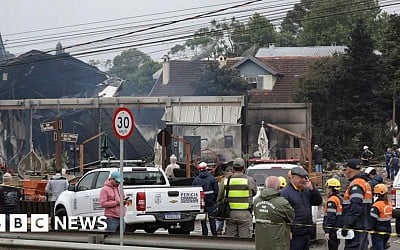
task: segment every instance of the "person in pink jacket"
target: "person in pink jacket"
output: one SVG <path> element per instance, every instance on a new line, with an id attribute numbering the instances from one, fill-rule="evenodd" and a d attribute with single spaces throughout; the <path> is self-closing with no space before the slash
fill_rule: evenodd
<path id="1" fill-rule="evenodd" d="M 120 223 L 120 194 L 119 185 L 121 182 L 121 175 L 117 170 L 111 173 L 110 178 L 105 182 L 103 187 L 100 193 L 100 204 L 103 209 L 104 207 L 104 215 L 107 219 L 106 218 L 107 227 L 106 232 L 115 232 L 119 229 Z M 124 200 L 123 216 L 125 215 L 126 209 L 125 205 L 128 203 Z M 125 225 L 124 228 L 125 231 Z"/>

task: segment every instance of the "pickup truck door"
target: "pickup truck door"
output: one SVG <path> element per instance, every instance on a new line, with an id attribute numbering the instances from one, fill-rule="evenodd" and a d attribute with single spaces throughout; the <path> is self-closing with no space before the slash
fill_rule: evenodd
<path id="1" fill-rule="evenodd" d="M 111 172 L 107 171 L 96 171 L 98 172 L 93 172 L 86 175 L 80 180 L 76 187 L 75 198 L 71 200 L 73 202 L 72 206 L 75 210 L 73 211 L 74 215 L 88 216 L 103 215 L 104 209 L 100 207 L 100 193 L 101 189 L 104 185 L 104 183 L 108 178 Z"/>
<path id="2" fill-rule="evenodd" d="M 99 172 L 93 172 L 84 176 L 78 183 L 76 187 L 76 190 L 74 199 L 72 199 L 73 205 L 73 210 L 74 208 L 73 214 L 76 215 L 85 216 L 91 213 L 92 207 L 91 197 L 95 196 L 94 195 L 93 192 L 93 188 L 95 180 L 97 179 L 98 173 Z"/>

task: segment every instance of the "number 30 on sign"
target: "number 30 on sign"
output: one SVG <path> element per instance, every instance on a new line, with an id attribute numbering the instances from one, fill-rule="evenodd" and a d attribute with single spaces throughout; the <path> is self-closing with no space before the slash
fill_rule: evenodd
<path id="1" fill-rule="evenodd" d="M 132 113 L 128 108 L 124 107 L 120 107 L 115 111 L 113 119 L 113 129 L 115 133 L 118 138 L 123 140 L 128 139 L 131 135 L 134 129 L 134 118 Z"/>

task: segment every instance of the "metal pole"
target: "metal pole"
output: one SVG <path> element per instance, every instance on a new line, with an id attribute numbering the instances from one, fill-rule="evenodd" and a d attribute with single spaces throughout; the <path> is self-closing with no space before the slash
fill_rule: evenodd
<path id="1" fill-rule="evenodd" d="M 123 215 L 124 207 L 124 203 L 123 184 L 123 158 L 124 144 L 122 139 L 120 139 L 120 174 L 121 178 L 120 189 L 120 246 L 123 246 L 123 242 L 124 224 L 124 213 Z"/>
<path id="2" fill-rule="evenodd" d="M 76 167 L 77 155 L 77 151 L 76 142 L 73 147 L 74 147 L 73 149 L 74 151 L 74 155 L 73 153 L 74 158 L 73 169 L 74 167 L 73 174 L 75 176 Z"/>
<path id="3" fill-rule="evenodd" d="M 99 137 L 98 146 L 98 158 L 100 162 L 101 160 L 101 136 Z M 98 133 L 100 134 L 102 129 L 101 126 L 101 109 L 99 106 L 99 118 L 98 129 Z"/>

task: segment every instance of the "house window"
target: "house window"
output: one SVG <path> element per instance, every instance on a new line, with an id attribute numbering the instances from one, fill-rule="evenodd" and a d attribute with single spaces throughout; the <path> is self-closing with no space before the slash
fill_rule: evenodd
<path id="1" fill-rule="evenodd" d="M 233 136 L 231 135 L 227 136 L 224 136 L 224 144 L 225 148 L 232 148 L 233 146 Z"/>
<path id="2" fill-rule="evenodd" d="M 244 78 L 247 82 L 249 87 L 249 89 L 257 88 L 258 89 L 263 89 L 263 77 L 261 76 L 244 76 Z"/>
<path id="3" fill-rule="evenodd" d="M 263 83 L 264 79 L 263 76 L 260 76 L 256 77 L 256 85 L 257 89 L 263 89 L 264 85 L 263 87 Z"/>

